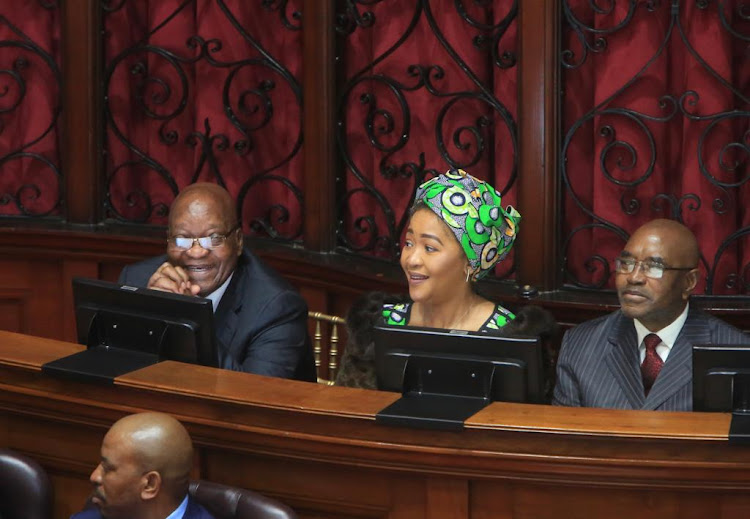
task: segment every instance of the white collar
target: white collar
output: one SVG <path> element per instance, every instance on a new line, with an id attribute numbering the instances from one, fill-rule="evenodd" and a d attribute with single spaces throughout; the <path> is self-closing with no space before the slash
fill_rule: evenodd
<path id="1" fill-rule="evenodd" d="M 689 303 L 686 303 L 685 307 L 681 314 L 671 323 L 667 326 L 656 332 L 652 332 L 645 327 L 641 322 L 634 318 L 634 323 L 637 334 L 638 344 L 641 345 L 646 335 L 653 333 L 657 334 L 664 345 L 671 350 L 687 318 L 689 306 Z"/>
<path id="2" fill-rule="evenodd" d="M 227 288 L 233 276 L 233 271 L 224 282 L 224 283 L 211 293 L 206 296 L 204 296 L 212 301 L 213 311 L 215 312 L 218 307 L 219 303 Z"/>

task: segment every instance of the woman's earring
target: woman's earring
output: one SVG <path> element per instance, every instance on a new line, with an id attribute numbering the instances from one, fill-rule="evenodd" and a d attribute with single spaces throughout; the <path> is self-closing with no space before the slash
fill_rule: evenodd
<path id="1" fill-rule="evenodd" d="M 471 272 L 469 269 L 467 269 L 465 282 L 469 283 L 469 280 Z"/>

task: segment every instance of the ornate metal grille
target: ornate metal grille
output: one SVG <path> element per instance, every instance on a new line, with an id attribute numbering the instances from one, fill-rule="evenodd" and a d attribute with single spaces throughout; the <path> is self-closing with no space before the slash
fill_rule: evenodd
<path id="1" fill-rule="evenodd" d="M 265 0 L 261 2 L 176 0 L 155 2 L 102 0 L 105 34 L 104 112 L 107 131 L 105 208 L 107 216 L 121 222 L 165 224 L 169 205 L 181 188 L 196 181 L 215 181 L 235 195 L 245 232 L 293 241 L 301 237 L 303 196 L 301 187 L 302 95 L 299 79 L 301 67 L 301 13 L 294 2 Z"/>
<path id="2" fill-rule="evenodd" d="M 14 12 L 0 16 L 0 217 L 43 218 L 61 219 L 63 185 L 59 162 L 58 125 L 61 108 L 61 74 L 54 40 L 59 37 L 60 26 L 58 2 L 48 1 L 28 2 Z M 35 38 L 30 37 L 27 32 L 33 31 Z"/>
<path id="3" fill-rule="evenodd" d="M 517 174 L 516 83 L 516 2 L 483 0 L 444 2 L 428 1 L 347 0 L 338 3 L 337 30 L 340 35 L 341 86 L 338 101 L 337 124 L 337 146 L 346 171 L 339 179 L 340 196 L 338 242 L 348 250 L 394 260 L 398 257 L 400 240 L 408 219 L 408 207 L 419 183 L 452 167 L 465 169 L 476 176 L 487 180 L 503 193 L 505 201 L 513 202 L 512 188 Z M 507 259 L 502 273 L 512 272 Z"/>
<path id="4" fill-rule="evenodd" d="M 561 96 L 565 122 L 561 151 L 561 174 L 565 192 L 564 255 L 563 267 L 568 280 L 577 286 L 599 289 L 612 287 L 612 259 L 621 249 L 634 229 L 651 218 L 671 218 L 682 222 L 695 231 L 701 245 L 701 264 L 706 294 L 750 293 L 750 212 L 748 208 L 750 136 L 750 6 L 745 2 L 699 0 L 695 1 L 619 1 L 563 0 L 562 9 L 564 23 L 561 62 L 566 87 Z"/>

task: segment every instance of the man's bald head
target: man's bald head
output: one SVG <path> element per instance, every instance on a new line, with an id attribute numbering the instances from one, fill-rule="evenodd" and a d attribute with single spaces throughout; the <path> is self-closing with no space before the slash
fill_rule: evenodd
<path id="1" fill-rule="evenodd" d="M 182 499 L 187 491 L 189 482 L 189 474 L 192 466 L 193 454 L 192 442 L 186 430 L 181 423 L 169 415 L 160 413 L 141 413 L 124 417 L 113 425 L 108 434 L 118 434 L 128 441 L 136 460 L 144 472 L 155 471 L 161 474 L 163 488 L 173 496 Z"/>
<path id="2" fill-rule="evenodd" d="M 165 414 L 157 413 L 142 413 L 124 417 L 113 425 L 104 437 L 101 449 L 101 461 L 89 478 L 94 487 L 92 501 L 99 509 L 101 516 L 106 519 L 159 518 L 168 516 L 187 495 L 193 456 L 192 443 L 186 430 L 177 420 Z"/>
<path id="3" fill-rule="evenodd" d="M 186 186 L 175 198 L 170 209 L 169 216 L 169 226 L 173 228 L 174 218 L 175 215 L 179 215 L 191 205 L 196 203 L 201 204 L 212 202 L 221 212 L 221 216 L 228 221 L 233 223 L 237 217 L 236 205 L 234 200 L 228 191 L 219 185 L 211 183 L 201 182 Z"/>
<path id="4" fill-rule="evenodd" d="M 684 225 L 674 220 L 662 219 L 655 219 L 645 224 L 636 230 L 631 237 L 630 242 L 645 237 L 651 237 L 652 241 L 656 237 L 661 240 L 668 249 L 670 253 L 672 263 L 689 266 L 697 266 L 700 258 L 699 246 L 697 240 L 692 232 Z"/>

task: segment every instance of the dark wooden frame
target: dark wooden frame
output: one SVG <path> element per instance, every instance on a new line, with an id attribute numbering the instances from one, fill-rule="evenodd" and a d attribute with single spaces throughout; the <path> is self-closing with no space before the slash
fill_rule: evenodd
<path id="1" fill-rule="evenodd" d="M 65 207 L 63 212 L 70 224 L 94 224 L 100 221 L 102 210 L 101 197 L 103 124 L 100 74 L 101 70 L 101 4 L 95 0 L 62 1 L 62 56 L 63 102 L 61 141 L 62 170 L 65 180 Z"/>

